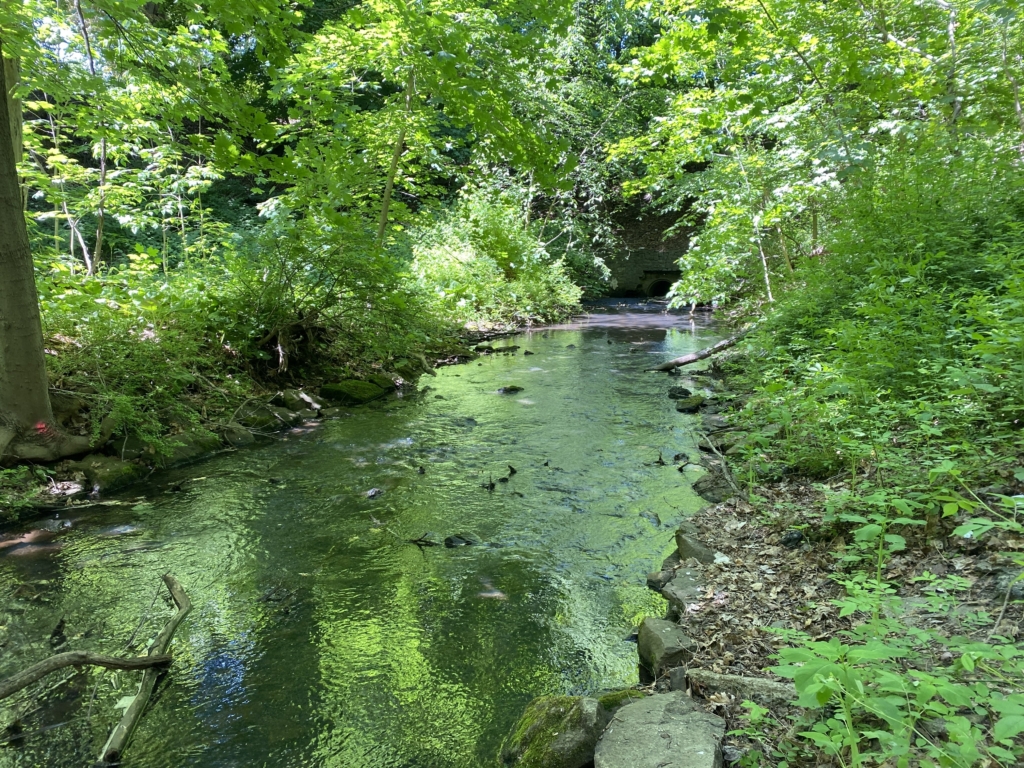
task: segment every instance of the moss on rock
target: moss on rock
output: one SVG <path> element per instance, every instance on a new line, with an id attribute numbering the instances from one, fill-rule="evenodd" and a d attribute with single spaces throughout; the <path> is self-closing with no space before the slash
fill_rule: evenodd
<path id="1" fill-rule="evenodd" d="M 97 492 L 109 492 L 128 485 L 140 479 L 149 472 L 145 467 L 136 463 L 123 461 L 115 457 L 99 455 L 89 455 L 80 461 L 68 464 L 71 470 L 83 472 L 92 489 Z"/>
<path id="2" fill-rule="evenodd" d="M 682 413 L 695 413 L 704 405 L 706 398 L 700 395 L 692 395 L 692 396 L 676 400 L 676 410 Z"/>
<path id="3" fill-rule="evenodd" d="M 221 438 L 215 434 L 204 430 L 195 430 L 184 433 L 167 437 L 167 439 L 172 445 L 169 455 L 159 457 L 155 462 L 157 467 L 166 468 L 194 461 L 205 456 L 221 447 Z"/>
<path id="4" fill-rule="evenodd" d="M 385 394 L 385 390 L 372 382 L 351 379 L 332 384 L 322 385 L 320 392 L 321 396 L 335 403 L 342 405 L 356 405 L 372 401 L 381 397 Z"/>
<path id="5" fill-rule="evenodd" d="M 395 389 L 394 381 L 386 375 L 376 373 L 366 376 L 367 380 L 384 390 L 389 391 Z"/>
<path id="6" fill-rule="evenodd" d="M 598 697 L 598 701 L 604 708 L 610 712 L 631 701 L 645 697 L 645 693 L 633 688 L 630 688 L 606 693 Z"/>
<path id="7" fill-rule="evenodd" d="M 530 702 L 520 720 L 504 742 L 499 753 L 498 765 L 507 768 L 582 768 L 592 762 L 597 742 L 610 717 L 609 713 L 599 701 L 590 698 L 562 696 L 543 696 Z"/>

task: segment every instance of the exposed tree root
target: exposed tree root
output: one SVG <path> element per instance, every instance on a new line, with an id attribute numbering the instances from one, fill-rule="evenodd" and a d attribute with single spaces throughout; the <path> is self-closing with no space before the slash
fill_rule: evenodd
<path id="1" fill-rule="evenodd" d="M 95 444 L 87 436 L 68 435 L 60 427 L 53 424 L 41 426 L 37 429 L 26 431 L 17 429 L 8 422 L 0 425 L 0 465 L 10 465 L 21 461 L 52 462 L 74 456 L 82 455 L 109 439 L 109 429 L 104 432 Z"/>

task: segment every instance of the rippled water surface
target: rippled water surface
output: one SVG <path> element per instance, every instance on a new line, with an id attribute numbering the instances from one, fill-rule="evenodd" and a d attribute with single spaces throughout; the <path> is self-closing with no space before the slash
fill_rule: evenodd
<path id="1" fill-rule="evenodd" d="M 606 303 L 579 322 L 494 343 L 521 346 L 515 355 L 494 355 L 423 378 L 420 391 L 354 409 L 351 416 L 287 434 L 262 447 L 222 454 L 128 491 L 123 507 L 93 508 L 47 524 L 65 526 L 33 543 L 0 549 L 0 678 L 50 654 L 49 637 L 61 619 L 69 647 L 124 654 L 140 652 L 170 614 L 159 575 L 169 571 L 183 583 L 196 606 L 174 641 L 175 661 L 128 749 L 124 765 L 135 768 L 207 767 L 474 768 L 488 764 L 525 703 L 540 693 L 587 693 L 636 682 L 636 646 L 625 640 L 637 616 L 664 610 L 643 579 L 667 552 L 673 526 L 701 503 L 669 458 L 679 452 L 696 455 L 691 418 L 677 413 L 665 395 L 670 379 L 643 368 L 705 346 L 714 335 L 703 319 L 665 314 L 661 308 Z M 117 701 L 134 693 L 138 672 L 48 677 L 32 691 L 53 690 L 38 699 L 5 702 L 0 729 L 20 714 L 24 737 L 0 748 L 0 766 L 85 766 L 94 760 L 118 716 Z M 437 541 L 459 534 L 480 544 L 455 548 L 415 546 L 407 541 L 425 535 Z M 500 386 L 522 386 L 516 394 L 498 394 Z M 670 465 L 655 465 L 660 451 Z"/>

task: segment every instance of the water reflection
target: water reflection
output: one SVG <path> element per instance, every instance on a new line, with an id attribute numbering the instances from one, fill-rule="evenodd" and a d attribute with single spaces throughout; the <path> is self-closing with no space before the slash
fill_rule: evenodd
<path id="1" fill-rule="evenodd" d="M 678 471 L 652 463 L 659 454 L 696 452 L 688 418 L 673 411 L 664 376 L 642 373 L 652 362 L 699 348 L 711 334 L 689 317 L 605 305 L 581 321 L 495 343 L 521 345 L 517 355 L 497 355 L 441 372 L 421 394 L 383 401 L 308 433 L 292 434 L 261 448 L 223 455 L 160 479 L 132 506 L 85 513 L 42 538 L 0 548 L 0 676 L 47 655 L 46 639 L 62 616 L 71 647 L 137 653 L 170 613 L 158 576 L 170 570 L 185 584 L 197 608 L 178 632 L 173 670 L 128 751 L 126 766 L 274 766 L 475 768 L 488 762 L 525 702 L 543 692 L 585 693 L 635 681 L 635 646 L 623 641 L 637 615 L 662 610 L 642 576 L 661 559 L 672 525 L 700 504 Z M 98 671 L 69 684 L 26 720 L 26 731 L 58 722 L 56 702 L 79 690 L 63 726 L 0 751 L 0 765 L 88 765 L 117 717 L 116 701 L 134 691 L 132 675 Z M 409 545 L 424 534 L 436 541 L 455 535 L 480 543 L 452 548 Z M 23 714 L 15 701 L 0 709 L 4 724 Z M 498 394 L 499 387 L 523 387 L 516 394 Z M 51 548 L 17 557 L 27 547 Z"/>

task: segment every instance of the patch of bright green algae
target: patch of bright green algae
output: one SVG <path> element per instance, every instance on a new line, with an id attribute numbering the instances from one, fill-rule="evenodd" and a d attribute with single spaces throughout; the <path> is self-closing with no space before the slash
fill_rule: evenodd
<path id="1" fill-rule="evenodd" d="M 623 705 L 632 701 L 644 698 L 645 694 L 638 690 L 630 688 L 611 692 L 602 695 L 598 697 L 598 701 L 607 710 L 612 711 Z"/>
<path id="2" fill-rule="evenodd" d="M 551 748 L 559 735 L 578 728 L 581 724 L 583 698 L 571 696 L 542 696 L 531 701 L 514 729 L 502 745 L 499 754 L 498 765 L 503 767 L 530 768 L 570 768 L 578 764 L 578 755 L 564 755 Z"/>

